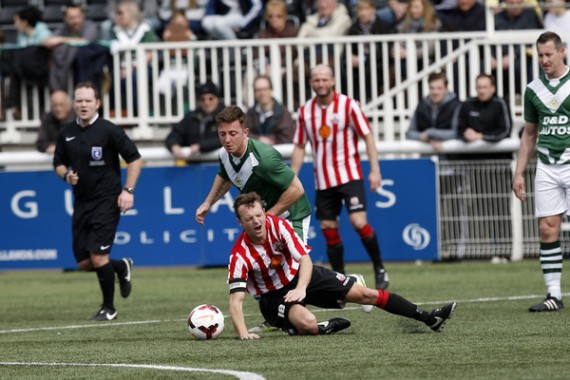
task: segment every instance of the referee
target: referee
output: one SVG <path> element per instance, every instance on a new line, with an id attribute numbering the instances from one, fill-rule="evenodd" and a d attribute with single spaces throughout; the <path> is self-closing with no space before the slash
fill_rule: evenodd
<path id="1" fill-rule="evenodd" d="M 136 146 L 122 130 L 112 123 L 99 117 L 97 111 L 100 106 L 100 98 L 94 85 L 89 82 L 81 82 L 74 89 L 74 107 L 77 117 L 76 121 L 65 126 L 58 137 L 53 163 L 57 175 L 73 187 L 75 197 L 72 224 L 73 252 L 79 267 L 84 271 L 96 271 L 100 286 L 103 300 L 100 310 L 89 319 L 97 321 L 113 320 L 118 316 L 114 304 L 115 282 L 115 272 L 119 279 L 121 295 L 124 299 L 131 293 L 131 271 L 133 262 L 130 257 L 119 260 L 109 258 L 119 220 L 120 215 L 133 207 L 135 186 L 141 171 L 142 161 Z M 119 154 L 127 164 L 127 174 L 124 188 L 121 184 L 121 175 Z"/>

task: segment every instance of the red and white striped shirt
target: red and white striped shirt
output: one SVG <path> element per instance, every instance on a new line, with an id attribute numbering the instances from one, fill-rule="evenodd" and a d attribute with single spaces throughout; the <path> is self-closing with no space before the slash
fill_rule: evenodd
<path id="1" fill-rule="evenodd" d="M 260 295 L 281 288 L 291 282 L 298 272 L 299 260 L 310 252 L 310 247 L 305 245 L 295 232 L 290 222 L 285 219 L 266 213 L 267 238 L 265 244 L 254 244 L 243 230 L 234 245 L 230 254 L 228 282 L 231 291 L 247 289 L 252 295 Z"/>
<path id="2" fill-rule="evenodd" d="M 315 184 L 318 191 L 341 185 L 353 180 L 363 179 L 358 150 L 358 138 L 363 137 L 371 133 L 371 128 L 357 101 L 335 91 L 332 102 L 326 107 L 321 107 L 314 97 L 299 108 L 293 143 L 302 145 L 311 142 L 315 179 Z"/>

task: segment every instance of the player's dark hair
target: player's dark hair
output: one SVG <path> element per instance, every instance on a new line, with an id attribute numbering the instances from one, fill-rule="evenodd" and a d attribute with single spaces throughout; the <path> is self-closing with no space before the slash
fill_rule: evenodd
<path id="1" fill-rule="evenodd" d="M 444 70 L 440 70 L 442 71 L 431 73 L 428 77 L 428 83 L 431 83 L 432 81 L 439 80 L 443 80 L 446 87 L 448 86 L 448 81 L 446 73 Z"/>
<path id="2" fill-rule="evenodd" d="M 234 202 L 233 208 L 236 215 L 239 221 L 241 219 L 238 210 L 240 206 L 245 206 L 249 208 L 253 207 L 256 202 L 264 207 L 263 202 L 260 197 L 256 192 L 251 192 L 247 193 L 244 193 L 237 196 Z"/>
<path id="3" fill-rule="evenodd" d="M 564 48 L 564 45 L 559 35 L 554 32 L 548 31 L 543 33 L 538 37 L 538 38 L 536 42 L 537 45 L 542 44 L 544 44 L 550 41 L 554 43 L 556 49 L 558 50 Z"/>
<path id="4" fill-rule="evenodd" d="M 71 9 L 76 9 L 80 10 L 83 15 L 85 12 L 82 5 L 78 2 L 74 1 L 70 1 L 62 7 L 62 10 L 65 15 L 67 15 L 67 11 Z"/>
<path id="5" fill-rule="evenodd" d="M 95 96 L 95 97 L 98 101 L 100 98 L 99 93 L 95 85 L 90 81 L 84 81 L 86 82 L 81 82 L 77 84 L 74 88 L 74 94 L 76 89 L 83 88 L 93 89 Z"/>
<path id="6" fill-rule="evenodd" d="M 233 105 L 226 107 L 216 115 L 216 122 L 218 125 L 222 123 L 231 123 L 235 121 L 239 121 L 242 128 L 245 126 L 246 115 L 240 107 Z"/>
<path id="7" fill-rule="evenodd" d="M 37 7 L 33 6 L 27 6 L 29 7 L 22 8 L 17 11 L 16 14 L 20 20 L 25 21 L 32 27 L 35 27 L 38 22 L 41 21 L 42 13 Z"/>
<path id="8" fill-rule="evenodd" d="M 490 80 L 491 84 L 496 87 L 496 81 L 494 76 L 486 73 L 480 73 L 476 78 L 476 83 L 479 79 L 484 78 L 486 78 Z"/>

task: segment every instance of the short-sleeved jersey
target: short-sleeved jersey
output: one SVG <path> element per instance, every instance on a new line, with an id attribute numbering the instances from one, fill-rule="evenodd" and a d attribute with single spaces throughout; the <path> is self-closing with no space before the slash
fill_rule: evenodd
<path id="1" fill-rule="evenodd" d="M 524 96 L 524 121 L 537 124 L 538 128 L 537 150 L 539 159 L 546 164 L 570 164 L 570 74 L 566 73 L 563 77 L 555 81 L 550 81 L 543 75 L 528 84 Z"/>
<path id="2" fill-rule="evenodd" d="M 86 127 L 81 127 L 76 121 L 64 126 L 58 137 L 53 162 L 54 168 L 60 165 L 64 165 L 78 172 L 80 180 L 73 188 L 76 199 L 80 201 L 86 201 L 102 197 L 120 194 L 122 187 L 121 183 L 120 160 L 119 155 L 128 163 L 141 157 L 136 146 L 123 130 L 107 120 L 98 117 L 94 122 Z"/>
<path id="3" fill-rule="evenodd" d="M 220 163 L 220 169 L 218 173 L 224 179 L 229 180 L 243 193 L 256 191 L 266 204 L 266 209 L 269 209 L 275 205 L 283 192 L 289 187 L 295 177 L 295 173 L 285 162 L 281 154 L 274 148 L 262 142 L 250 138 L 245 152 L 239 159 L 230 154 L 222 147 L 219 151 L 218 155 Z M 305 193 L 301 198 L 290 207 L 288 219 L 293 220 L 299 220 L 311 214 L 311 206 Z"/>
<path id="4" fill-rule="evenodd" d="M 243 230 L 232 248 L 229 260 L 229 269 L 228 282 L 231 292 L 247 290 L 251 295 L 261 295 L 281 288 L 291 282 L 297 274 L 299 267 L 299 259 L 310 252 L 310 247 L 306 246 L 293 229 L 291 225 L 287 220 L 270 214 L 266 214 L 267 239 L 265 244 L 254 244 Z"/>
<path id="5" fill-rule="evenodd" d="M 303 144 L 311 142 L 316 188 L 322 190 L 341 185 L 353 180 L 363 179 L 358 150 L 358 138 L 368 135 L 371 131 L 369 123 L 362 111 L 358 102 L 342 94 L 335 92 L 332 102 L 326 107 L 321 107 L 314 97 L 299 108 L 293 142 L 297 144 Z"/>

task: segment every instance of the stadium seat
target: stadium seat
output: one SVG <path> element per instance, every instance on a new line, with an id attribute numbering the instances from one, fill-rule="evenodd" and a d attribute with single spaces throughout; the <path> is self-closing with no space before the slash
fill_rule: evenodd
<path id="1" fill-rule="evenodd" d="M 86 10 L 86 18 L 93 21 L 97 22 L 106 20 L 108 18 L 107 9 L 108 6 L 106 2 L 104 3 L 88 3 Z"/>
<path id="2" fill-rule="evenodd" d="M 20 6 L 10 6 L 4 7 L 4 6 L 0 8 L 0 25 L 13 25 L 13 20 L 14 14 L 22 7 Z"/>
<path id="3" fill-rule="evenodd" d="M 29 1 L 23 0 L 0 0 L 0 6 L 1 8 L 8 7 L 24 7 L 28 5 L 29 5 Z"/>
<path id="4" fill-rule="evenodd" d="M 3 43 L 8 44 L 14 44 L 16 43 L 17 35 L 17 31 L 13 28 L 5 28 L 2 30 L 3 34 Z"/>
<path id="5" fill-rule="evenodd" d="M 44 22 L 49 23 L 62 23 L 63 21 L 63 5 L 59 4 L 51 4 L 53 5 L 48 5 L 43 8 L 42 19 Z"/>

